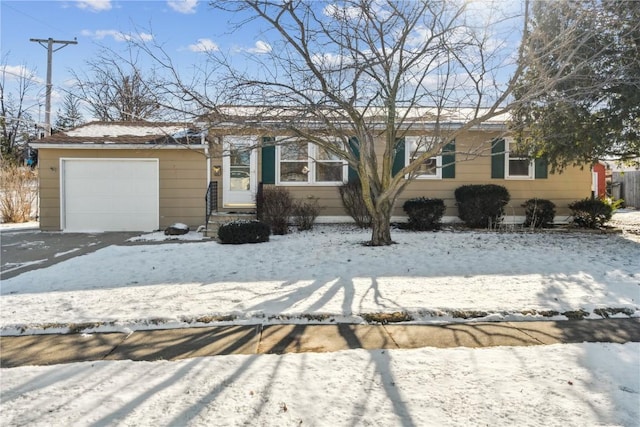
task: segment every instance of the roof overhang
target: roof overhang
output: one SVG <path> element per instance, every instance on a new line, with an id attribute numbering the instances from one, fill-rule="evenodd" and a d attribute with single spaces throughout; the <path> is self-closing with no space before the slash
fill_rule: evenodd
<path id="1" fill-rule="evenodd" d="M 126 144 L 92 143 L 43 143 L 33 142 L 29 144 L 32 148 L 41 149 L 86 149 L 115 150 L 199 150 L 206 150 L 209 146 L 206 144 L 180 145 L 168 145 L 146 144 Z"/>

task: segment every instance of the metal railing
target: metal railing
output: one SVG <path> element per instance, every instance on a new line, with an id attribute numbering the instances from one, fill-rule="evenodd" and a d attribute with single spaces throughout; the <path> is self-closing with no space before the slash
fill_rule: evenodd
<path id="1" fill-rule="evenodd" d="M 215 181 L 211 181 L 208 186 L 207 191 L 205 197 L 206 213 L 205 217 L 206 219 L 205 224 L 209 224 L 209 220 L 213 212 L 218 212 L 218 183 Z"/>

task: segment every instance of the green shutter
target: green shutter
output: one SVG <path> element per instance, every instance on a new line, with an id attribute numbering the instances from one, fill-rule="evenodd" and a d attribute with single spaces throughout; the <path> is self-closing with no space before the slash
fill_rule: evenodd
<path id="1" fill-rule="evenodd" d="M 359 159 L 359 140 L 355 137 L 350 137 L 349 140 L 349 146 L 353 153 L 355 157 Z M 359 178 L 358 175 L 357 170 L 350 166 L 349 165 L 348 172 L 348 182 L 357 182 Z"/>
<path id="2" fill-rule="evenodd" d="M 491 178 L 504 179 L 505 175 L 505 139 L 500 139 L 492 141 L 491 158 Z"/>
<path id="3" fill-rule="evenodd" d="M 275 142 L 275 138 L 271 137 L 262 137 L 262 144 L 263 142 L 261 157 L 262 163 L 261 161 L 262 173 L 261 180 L 263 184 L 275 184 L 276 180 L 276 145 L 266 145 L 268 144 L 272 144 Z"/>
<path id="4" fill-rule="evenodd" d="M 455 178 L 455 140 L 448 144 L 443 147 L 442 160 L 442 166 L 443 164 L 442 173 L 442 178 Z"/>
<path id="5" fill-rule="evenodd" d="M 404 168 L 405 164 L 405 139 L 401 137 L 396 143 L 394 160 L 392 168 L 392 176 L 394 176 L 398 173 Z"/>
<path id="6" fill-rule="evenodd" d="M 546 179 L 548 176 L 548 163 L 546 158 L 542 157 L 543 158 L 538 158 L 534 160 L 535 178 L 536 179 Z"/>

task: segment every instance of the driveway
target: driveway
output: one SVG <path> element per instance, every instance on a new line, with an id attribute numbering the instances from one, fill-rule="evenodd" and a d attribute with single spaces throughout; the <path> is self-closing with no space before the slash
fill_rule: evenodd
<path id="1" fill-rule="evenodd" d="M 125 244 L 129 238 L 141 234 L 132 232 L 80 233 L 44 232 L 32 228 L 30 229 L 4 229 L 0 231 L 1 253 L 0 279 L 4 280 L 14 277 L 27 271 L 48 267 L 62 261 L 78 256 L 90 253 L 111 245 Z"/>

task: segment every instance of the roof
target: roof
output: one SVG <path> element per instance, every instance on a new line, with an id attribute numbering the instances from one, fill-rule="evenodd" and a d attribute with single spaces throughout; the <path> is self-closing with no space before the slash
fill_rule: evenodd
<path id="1" fill-rule="evenodd" d="M 210 127 L 226 129 L 235 128 L 239 126 L 252 127 L 277 128 L 289 122 L 314 128 L 322 128 L 326 126 L 325 119 L 329 119 L 335 127 L 348 126 L 352 121 L 341 109 L 321 108 L 305 108 L 298 106 L 267 106 L 218 106 L 211 113 L 201 117 L 199 123 L 207 123 Z M 447 108 L 425 107 L 415 106 L 410 108 L 404 107 L 398 107 L 395 112 L 401 126 L 410 127 L 414 129 L 430 129 L 436 126 L 452 129 L 459 128 L 478 118 L 486 115 L 485 119 L 472 127 L 477 129 L 486 128 L 504 128 L 511 115 L 507 112 L 501 111 L 493 112 L 487 108 L 467 108 L 463 107 Z M 386 127 L 387 109 L 380 107 L 369 107 L 359 109 L 364 118 L 374 127 Z"/>
<path id="2" fill-rule="evenodd" d="M 169 145 L 202 144 L 204 139 L 204 133 L 190 123 L 162 122 L 91 122 L 65 132 L 60 132 L 37 141 L 37 145 L 44 146 L 48 145 L 105 144 L 145 144 L 155 145 L 162 144 Z"/>

